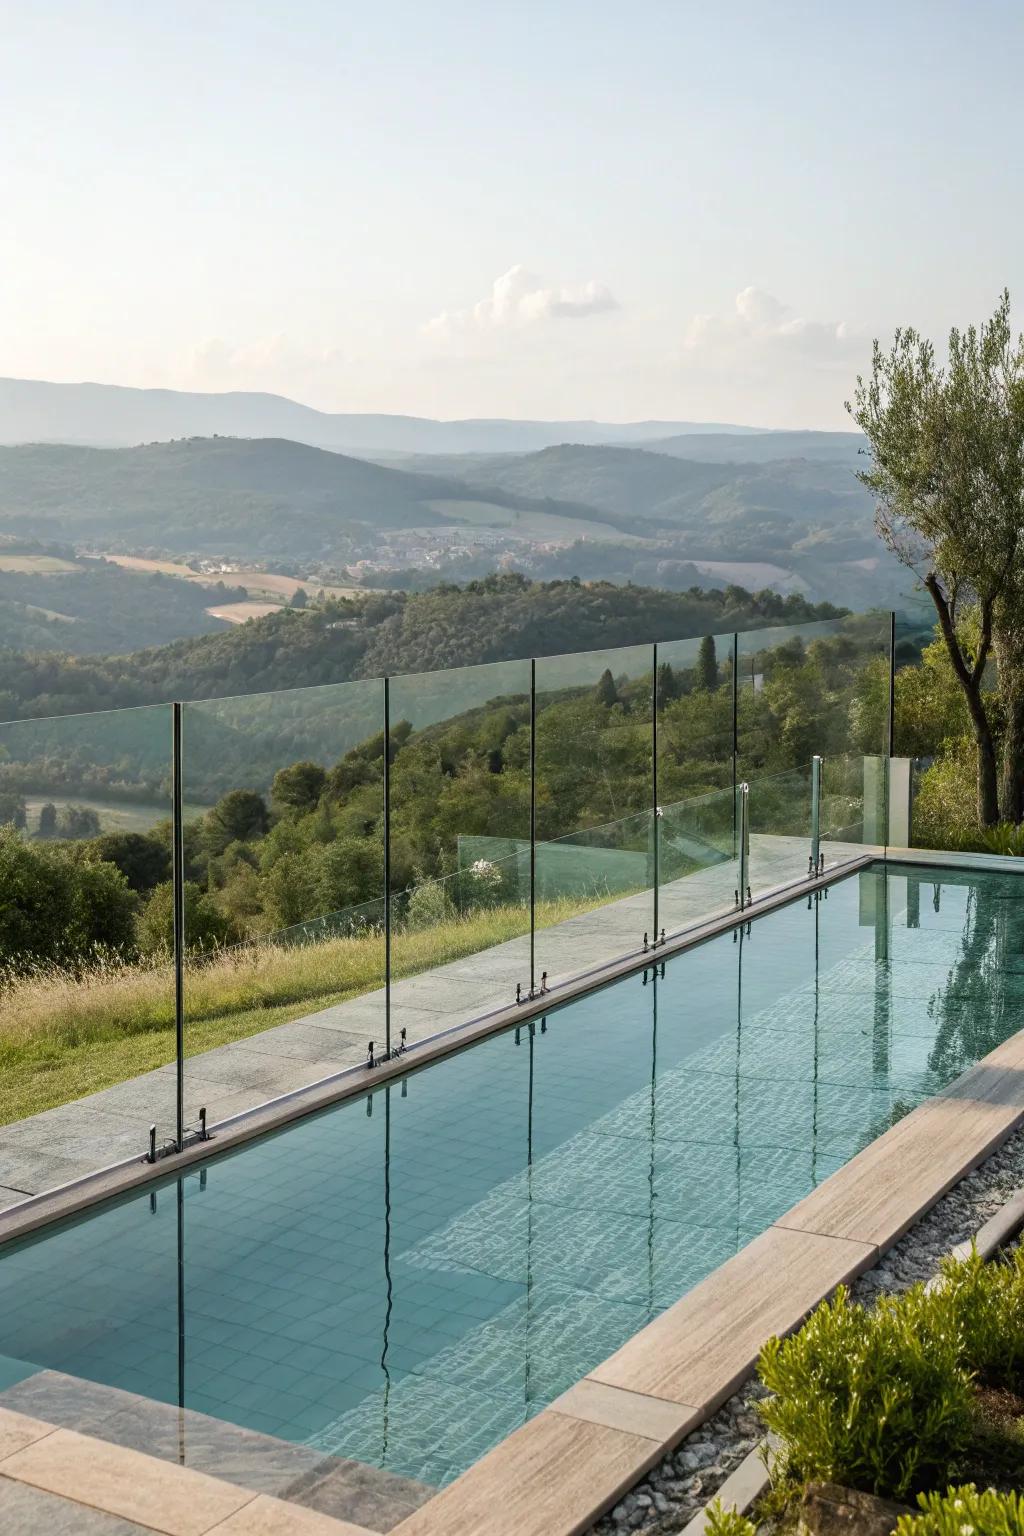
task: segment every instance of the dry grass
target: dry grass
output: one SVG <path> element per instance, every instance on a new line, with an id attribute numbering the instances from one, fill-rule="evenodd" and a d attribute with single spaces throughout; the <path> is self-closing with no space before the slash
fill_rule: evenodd
<path id="1" fill-rule="evenodd" d="M 7 983 L 0 991 L 0 1123 L 5 1123 L 125 1080 L 174 1059 L 174 987 L 170 962 L 131 966 L 102 960 L 84 974 L 49 967 Z M 229 1041 L 241 1039 L 314 1010 L 370 992 L 383 985 L 384 936 L 374 933 L 293 947 L 262 943 L 221 951 L 186 973 L 186 1053 L 192 1055 Z M 519 905 L 496 907 L 395 936 L 395 976 L 411 975 L 487 949 L 528 932 L 529 911 Z M 537 904 L 538 926 L 550 926 L 602 902 L 565 900 Z"/>

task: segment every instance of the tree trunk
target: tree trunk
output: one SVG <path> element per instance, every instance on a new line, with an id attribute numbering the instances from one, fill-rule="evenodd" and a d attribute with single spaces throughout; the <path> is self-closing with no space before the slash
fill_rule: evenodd
<path id="1" fill-rule="evenodd" d="M 977 791 L 977 810 L 979 825 L 984 828 L 997 824 L 999 817 L 998 778 L 995 745 L 981 689 L 985 654 L 988 648 L 989 638 L 990 609 L 984 610 L 982 654 L 976 666 L 970 666 L 961 648 L 946 598 L 934 573 L 929 573 L 923 581 L 932 598 L 938 614 L 940 626 L 954 672 L 964 692 L 971 720 L 978 756 Z"/>
<path id="2" fill-rule="evenodd" d="M 976 724 L 975 730 L 978 758 L 978 784 L 977 805 L 979 824 L 983 829 L 999 822 L 999 809 L 997 763 L 994 743 L 986 721 L 984 732 L 980 733 Z"/>
<path id="3" fill-rule="evenodd" d="M 1002 820 L 1016 824 L 1024 820 L 1024 629 L 1012 623 L 997 623 L 994 629 L 994 650 L 997 664 L 998 684 L 1005 720 L 1000 788 L 1000 814 Z"/>

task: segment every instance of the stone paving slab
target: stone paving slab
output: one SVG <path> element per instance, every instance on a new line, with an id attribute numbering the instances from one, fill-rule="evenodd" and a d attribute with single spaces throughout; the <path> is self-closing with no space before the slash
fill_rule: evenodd
<path id="1" fill-rule="evenodd" d="M 232 1484 L 220 1477 L 0 1408 L 0 1528 L 22 1536 L 147 1536 L 214 1536 L 218 1532 L 225 1536 L 371 1536 L 366 1528 Z"/>
<path id="2" fill-rule="evenodd" d="M 5 1454 L 4 1426 L 10 1422 L 25 1445 L 35 1438 L 34 1427 L 41 1424 L 43 1433 L 58 1427 L 218 1477 L 242 1488 L 384 1533 L 429 1498 L 433 1488 L 376 1468 L 233 1424 L 192 1409 L 182 1409 L 137 1394 L 53 1370 L 41 1370 L 0 1393 L 0 1458 Z M 21 1449 L 15 1439 L 9 1450 Z"/>
<path id="3" fill-rule="evenodd" d="M 0 1462 L 1 1475 L 163 1532 L 168 1536 L 202 1536 L 252 1499 L 251 1493 L 214 1478 L 58 1428 Z"/>
<path id="4" fill-rule="evenodd" d="M 152 1536 L 152 1528 L 81 1504 L 0 1475 L 0 1529 L 12 1536 Z"/>
<path id="5" fill-rule="evenodd" d="M 585 1530 L 593 1520 L 595 1485 L 609 1491 L 609 1504 L 629 1487 L 660 1457 L 659 1443 L 647 1437 L 546 1409 L 507 1438 L 476 1467 L 487 1469 L 478 1477 L 474 1467 L 395 1529 L 394 1536 L 538 1536 L 557 1536 Z"/>

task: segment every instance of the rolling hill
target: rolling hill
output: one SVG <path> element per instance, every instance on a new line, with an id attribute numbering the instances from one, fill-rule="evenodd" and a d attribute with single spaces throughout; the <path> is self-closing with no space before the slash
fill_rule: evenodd
<path id="1" fill-rule="evenodd" d="M 895 600 L 909 590 L 909 579 L 882 547 L 874 533 L 872 501 L 855 476 L 855 457 L 707 461 L 632 446 L 564 444 L 526 454 L 413 456 L 399 468 L 280 439 L 206 438 L 114 449 L 42 444 L 0 448 L 0 532 L 127 553 L 220 556 L 284 568 L 341 567 L 363 559 L 411 574 L 402 583 L 418 585 L 417 570 L 463 580 L 494 570 L 499 555 L 534 577 L 578 575 L 686 588 L 697 573 L 710 584 L 777 587 L 828 600 L 841 588 L 852 603 Z"/>
<path id="2" fill-rule="evenodd" d="M 560 442 L 636 442 L 690 431 L 744 433 L 755 429 L 664 421 L 613 424 L 588 421 L 557 422 L 502 420 L 439 421 L 402 415 L 325 413 L 278 395 L 253 392 L 206 393 L 134 388 L 88 383 L 65 383 L 0 378 L 0 443 L 54 442 L 100 446 L 124 446 L 190 436 L 286 437 L 295 441 L 359 455 L 380 452 L 480 452 L 529 451 Z"/>
<path id="3" fill-rule="evenodd" d="M 547 498 L 595 508 L 603 517 L 645 537 L 683 535 L 688 558 L 743 559 L 787 563 L 813 547 L 820 559 L 826 542 L 834 559 L 876 558 L 881 550 L 874 531 L 872 499 L 857 481 L 850 463 L 788 459 L 776 461 L 706 463 L 643 449 L 602 446 L 562 445 L 528 455 L 469 457 L 462 468 L 468 484 L 479 483 L 540 502 Z M 458 471 L 458 461 L 443 457 L 437 464 L 448 476 Z M 422 471 L 428 462 L 417 458 L 416 465 Z"/>
<path id="4" fill-rule="evenodd" d="M 653 452 L 711 463 L 764 463 L 781 460 L 800 459 L 819 462 L 826 461 L 845 464 L 855 468 L 862 464 L 863 436 L 855 432 L 780 431 L 754 434 L 728 432 L 714 433 L 699 431 L 646 441 L 643 446 Z"/>
<path id="5" fill-rule="evenodd" d="M 281 439 L 208 438 L 159 443 L 124 450 L 44 444 L 0 448 L 0 529 L 60 540 L 102 542 L 113 547 L 154 546 L 174 552 L 224 553 L 261 559 L 310 560 L 344 557 L 348 540 L 372 540 L 386 530 L 437 527 L 459 522 L 463 503 L 468 523 L 482 522 L 481 505 L 493 501 L 493 521 L 506 521 L 509 510 L 552 512 L 563 518 L 593 520 L 594 509 L 566 504 L 540 506 L 515 491 L 482 492 L 462 480 L 415 474 Z"/>

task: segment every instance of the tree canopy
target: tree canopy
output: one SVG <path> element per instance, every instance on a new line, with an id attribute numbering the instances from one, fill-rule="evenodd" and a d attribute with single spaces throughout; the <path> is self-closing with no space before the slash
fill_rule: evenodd
<path id="1" fill-rule="evenodd" d="M 978 818 L 983 827 L 1002 819 L 1019 823 L 1024 815 L 1024 361 L 1024 337 L 1012 337 L 1009 293 L 1004 291 L 991 319 L 979 327 L 950 331 L 947 362 L 938 363 L 933 343 L 912 329 L 899 330 L 888 352 L 875 342 L 870 377 L 859 378 L 850 411 L 866 437 L 872 465 L 859 476 L 876 496 L 878 531 L 891 550 L 918 575 L 933 601 L 952 668 L 965 696 L 978 758 Z M 988 662 L 995 654 L 1002 718 L 998 722 L 983 686 Z M 1002 737 L 1002 773 L 997 768 L 998 741 Z"/>

